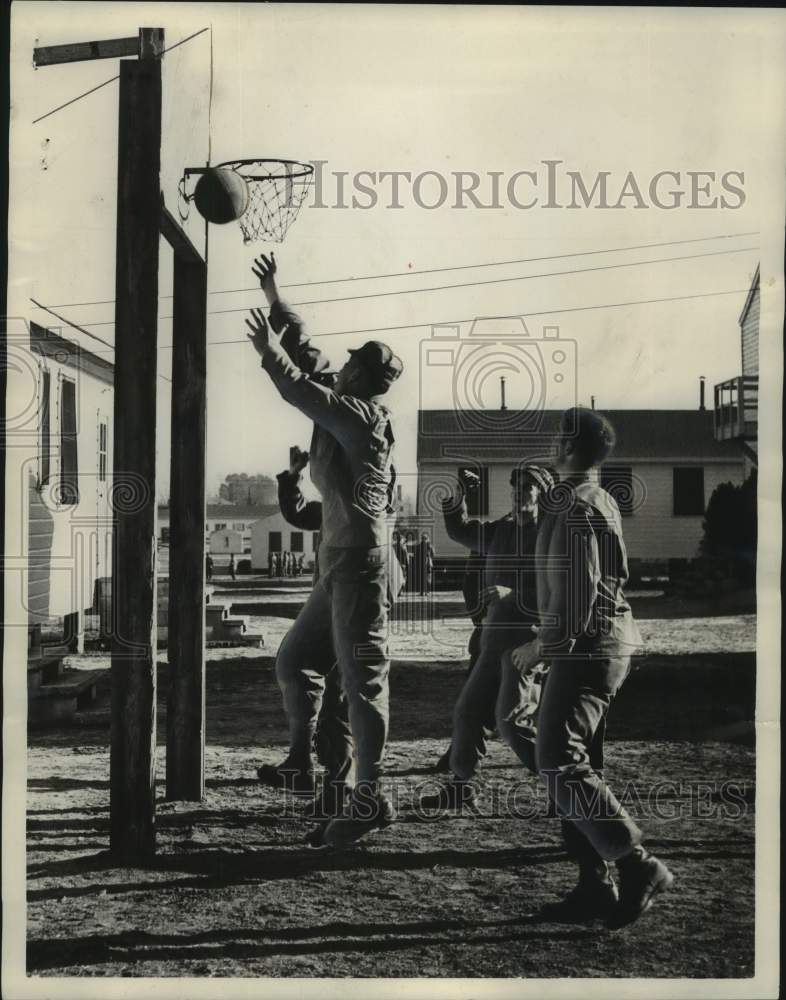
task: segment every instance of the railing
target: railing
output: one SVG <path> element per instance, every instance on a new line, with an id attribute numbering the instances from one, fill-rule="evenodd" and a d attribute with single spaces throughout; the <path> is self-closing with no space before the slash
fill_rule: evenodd
<path id="1" fill-rule="evenodd" d="M 742 375 L 714 386 L 714 430 L 716 440 L 751 439 L 757 437 L 758 387 L 758 376 Z"/>

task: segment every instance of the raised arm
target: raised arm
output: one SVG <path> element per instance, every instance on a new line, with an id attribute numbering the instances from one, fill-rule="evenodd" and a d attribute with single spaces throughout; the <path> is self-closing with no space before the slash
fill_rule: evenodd
<path id="1" fill-rule="evenodd" d="M 277 265 L 272 252 L 269 258 L 263 254 L 256 259 L 252 268 L 253 274 L 257 277 L 270 309 L 270 323 L 274 331 L 281 335 L 281 346 L 295 366 L 309 376 L 323 382 L 331 378 L 327 373 L 329 361 L 322 351 L 314 345 L 306 331 L 301 317 L 285 304 L 280 297 L 276 281 Z"/>
<path id="2" fill-rule="evenodd" d="M 370 427 L 379 422 L 379 410 L 370 403 L 349 395 L 340 395 L 327 386 L 317 383 L 294 365 L 281 346 L 281 336 L 271 330 L 261 310 L 251 309 L 251 318 L 245 321 L 251 332 L 249 338 L 262 359 L 262 366 L 270 376 L 280 395 L 321 427 L 330 432 L 344 448 L 350 450 L 367 439 Z"/>
<path id="3" fill-rule="evenodd" d="M 443 500 L 443 515 L 446 531 L 450 538 L 465 547 L 481 555 L 485 555 L 492 542 L 494 535 L 494 523 L 474 518 L 469 519 L 465 497 L 455 497 Z M 476 489 L 478 485 L 469 480 L 468 489 Z"/>

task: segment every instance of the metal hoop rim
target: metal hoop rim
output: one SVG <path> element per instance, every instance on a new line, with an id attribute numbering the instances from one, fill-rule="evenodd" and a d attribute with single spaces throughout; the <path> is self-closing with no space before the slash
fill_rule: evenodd
<path id="1" fill-rule="evenodd" d="M 272 157 L 257 157 L 225 161 L 215 165 L 214 169 L 232 169 L 246 180 L 258 181 L 291 180 L 312 176 L 314 172 L 314 165 L 295 160 Z M 284 174 L 268 174 L 258 175 L 242 172 L 236 168 L 246 166 L 255 165 L 263 162 L 279 164 L 285 166 L 294 166 L 302 168 L 299 172 L 288 172 Z"/>

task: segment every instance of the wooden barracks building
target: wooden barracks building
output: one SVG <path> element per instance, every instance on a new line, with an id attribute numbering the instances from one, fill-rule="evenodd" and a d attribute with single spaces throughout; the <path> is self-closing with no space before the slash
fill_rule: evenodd
<path id="1" fill-rule="evenodd" d="M 616 498 L 624 518 L 625 539 L 631 559 L 659 561 L 674 558 L 692 558 L 697 554 L 706 504 L 715 487 L 722 482 L 741 483 L 745 476 L 745 459 L 734 441 L 715 440 L 713 411 L 702 408 L 694 410 L 603 410 L 617 430 L 618 443 L 611 461 L 601 468 L 600 481 Z M 510 510 L 510 472 L 514 466 L 524 461 L 550 463 L 549 441 L 556 432 L 561 411 L 544 411 L 537 433 L 508 431 L 516 415 L 504 410 L 497 429 L 491 411 L 487 435 L 463 436 L 454 410 L 421 411 L 417 454 L 418 476 L 417 530 L 429 532 L 438 557 L 462 556 L 465 550 L 447 537 L 438 500 L 444 487 L 454 485 L 462 468 L 471 468 L 482 480 L 472 515 L 496 519 Z M 455 451 L 445 442 L 456 441 Z"/>

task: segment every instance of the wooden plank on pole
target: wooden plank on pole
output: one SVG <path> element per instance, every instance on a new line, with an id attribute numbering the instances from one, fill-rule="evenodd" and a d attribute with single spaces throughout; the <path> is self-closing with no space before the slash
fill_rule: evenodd
<path id="1" fill-rule="evenodd" d="M 112 851 L 128 859 L 146 857 L 155 851 L 155 653 L 156 645 L 155 504 L 158 276 L 160 196 L 161 97 L 161 60 L 128 60 L 120 65 L 116 271 L 113 507 L 115 512 L 112 586 L 113 608 L 110 791 L 110 844 Z"/>
<path id="2" fill-rule="evenodd" d="M 160 230 L 162 234 L 172 248 L 177 256 L 195 264 L 203 263 L 203 258 L 188 236 L 168 209 L 163 204 L 161 209 Z"/>
<path id="3" fill-rule="evenodd" d="M 169 682 L 167 716 L 166 799 L 200 801 L 204 796 L 205 706 L 205 572 L 204 531 L 205 519 L 207 267 L 205 261 L 190 254 L 180 240 L 174 254 L 170 507 L 168 630 Z"/>
<path id="4" fill-rule="evenodd" d="M 34 48 L 34 66 L 41 66 L 100 59 L 128 57 L 139 55 L 140 47 L 140 40 L 138 36 L 124 38 L 65 44 Z"/>

